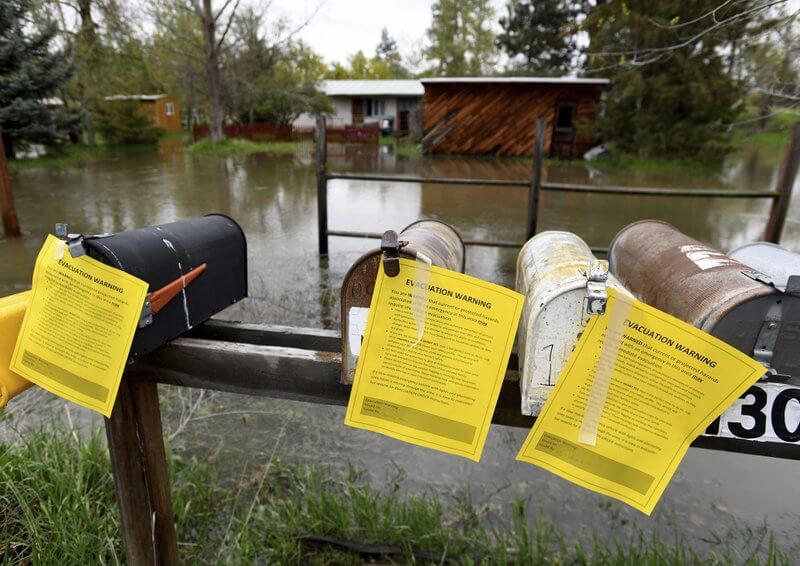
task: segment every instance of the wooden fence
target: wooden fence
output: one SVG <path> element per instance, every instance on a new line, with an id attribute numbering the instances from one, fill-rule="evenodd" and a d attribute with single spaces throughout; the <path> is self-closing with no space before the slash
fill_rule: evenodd
<path id="1" fill-rule="evenodd" d="M 546 124 L 545 120 L 537 120 L 532 174 L 530 180 L 516 180 L 441 178 L 401 175 L 387 175 L 328 171 L 326 150 L 318 143 L 317 158 L 318 251 L 320 255 L 328 255 L 330 236 L 380 239 L 382 234 L 352 230 L 329 230 L 328 225 L 327 194 L 328 182 L 335 179 L 383 182 L 435 184 L 446 184 L 455 186 L 478 186 L 528 189 L 529 199 L 526 223 L 526 240 L 536 234 L 541 192 L 571 192 L 627 196 L 664 196 L 702 198 L 769 199 L 772 204 L 764 235 L 765 240 L 779 244 L 789 206 L 793 187 L 800 163 L 800 123 L 795 124 L 787 148 L 776 189 L 748 191 L 724 189 L 707 189 L 601 186 L 566 183 L 542 182 L 542 173 Z M 465 240 L 465 245 L 511 248 L 520 249 L 524 242 L 514 242 L 487 240 Z M 593 253 L 607 254 L 607 247 L 592 246 Z M 325 128 L 325 117 L 318 117 L 317 128 Z"/>
<path id="2" fill-rule="evenodd" d="M 300 141 L 316 138 L 316 128 L 310 128 L 296 127 L 291 124 L 274 124 L 257 122 L 245 124 L 227 124 L 222 127 L 225 138 L 247 139 L 253 141 Z M 380 137 L 379 124 L 362 124 L 338 126 L 325 128 L 327 143 L 352 144 L 378 144 Z M 210 136 L 210 126 L 206 124 L 194 125 L 192 133 L 194 142 Z"/>

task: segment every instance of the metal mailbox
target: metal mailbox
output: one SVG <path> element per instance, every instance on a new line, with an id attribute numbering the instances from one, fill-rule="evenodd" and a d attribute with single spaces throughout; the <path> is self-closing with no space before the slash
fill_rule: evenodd
<path id="1" fill-rule="evenodd" d="M 614 238 L 609 253 L 611 270 L 638 298 L 721 339 L 762 363 L 769 369 L 764 379 L 783 381 L 800 374 L 800 349 L 797 342 L 800 337 L 800 296 L 773 283 L 779 279 L 778 273 L 789 259 L 797 267 L 797 256 L 783 250 L 770 258 L 754 256 L 764 254 L 764 247 L 757 253 L 744 249 L 737 252 L 735 257 L 729 256 L 685 235 L 667 223 L 647 220 L 634 223 L 625 228 Z M 768 270 L 774 261 L 775 279 L 761 270 Z"/>
<path id="2" fill-rule="evenodd" d="M 800 254 L 792 252 L 772 243 L 766 242 L 756 242 L 739 247 L 728 254 L 731 258 L 767 276 L 774 287 L 783 292 L 795 294 L 800 293 Z"/>
<path id="3" fill-rule="evenodd" d="M 343 280 L 341 292 L 342 356 L 341 383 L 348 384 L 353 382 L 356 366 L 379 266 L 384 250 L 377 248 L 364 254 L 350 267 Z M 402 230 L 398 237 L 399 243 L 394 251 L 403 257 L 414 258 L 418 252 L 430 259 L 433 265 L 463 273 L 465 264 L 465 248 L 459 233 L 449 224 L 433 219 L 415 221 Z"/>
<path id="4" fill-rule="evenodd" d="M 536 235 L 523 246 L 517 260 L 516 290 L 526 296 L 518 334 L 518 350 L 522 404 L 521 408 L 524 415 L 538 415 L 591 316 L 605 311 L 606 285 L 630 295 L 609 273 L 606 262 L 597 260 L 586 243 L 578 236 L 569 232 L 547 231 Z"/>
<path id="5" fill-rule="evenodd" d="M 34 384 L 24 379 L 9 369 L 18 336 L 30 298 L 30 290 L 22 293 L 0 298 L 0 408 L 4 407 L 10 399 L 18 395 Z"/>
<path id="6" fill-rule="evenodd" d="M 150 288 L 140 322 L 131 347 L 129 361 L 133 361 L 150 352 L 247 296 L 247 255 L 245 234 L 235 221 L 223 214 L 212 214 L 207 216 L 146 228 L 99 236 L 64 235 L 65 227 L 61 224 L 60 235 L 66 237 L 72 256 L 84 252 L 95 259 L 131 274 L 149 283 Z"/>

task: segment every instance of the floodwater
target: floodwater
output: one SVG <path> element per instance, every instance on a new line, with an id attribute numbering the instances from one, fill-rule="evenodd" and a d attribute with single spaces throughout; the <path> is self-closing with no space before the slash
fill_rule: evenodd
<path id="1" fill-rule="evenodd" d="M 514 459 L 527 431 L 493 426 L 480 464 L 343 426 L 343 408 L 205 392 L 165 390 L 165 430 L 176 449 L 194 455 L 219 458 L 233 483 L 246 475 L 251 465 L 261 465 L 276 457 L 342 466 L 352 463 L 367 470 L 378 485 L 403 468 L 403 488 L 410 491 L 434 490 L 449 497 L 468 492 L 490 517 L 515 499 L 526 499 L 531 518 L 539 511 L 567 532 L 630 535 L 632 526 L 670 538 L 677 532 L 699 548 L 718 545 L 752 549 L 765 544 L 764 533 L 770 529 L 785 550 L 800 552 L 800 486 L 797 462 L 691 448 L 653 516 L 649 518 Z M 156 150 L 106 154 L 86 165 L 24 169 L 12 175 L 20 221 L 30 236 L 19 240 L 0 240 L 0 296 L 28 288 L 34 260 L 44 234 L 58 222 L 68 222 L 72 232 L 99 233 L 152 225 L 214 212 L 226 213 L 240 222 L 248 236 L 250 298 L 222 314 L 225 319 L 338 329 L 339 323 L 339 288 L 346 269 L 376 242 L 351 238 L 331 238 L 329 260 L 317 257 L 315 173 L 312 154 L 223 158 L 187 155 L 175 139 Z M 330 229 L 379 232 L 396 229 L 424 216 L 453 223 L 465 239 L 523 240 L 528 193 L 523 189 L 336 180 L 329 187 Z M 607 246 L 618 229 L 635 220 L 658 217 L 724 250 L 761 238 L 769 207 L 768 200 L 600 196 L 571 193 L 544 193 L 538 228 L 576 231 L 593 246 Z M 547 165 L 545 180 L 613 185 L 711 188 L 766 189 L 775 186 L 782 152 L 751 151 L 733 158 L 718 171 L 658 172 L 615 171 L 584 164 Z M 375 154 L 348 148 L 330 157 L 331 170 L 415 174 L 438 177 L 528 179 L 531 165 L 516 159 L 399 156 L 388 146 Z M 470 274 L 513 287 L 515 251 L 482 247 L 468 248 L 466 270 Z M 34 390 L 19 399 L 12 409 L 39 422 L 47 417 L 97 424 L 98 419 Z M 783 243 L 800 252 L 800 198 L 796 198 L 787 220 Z"/>

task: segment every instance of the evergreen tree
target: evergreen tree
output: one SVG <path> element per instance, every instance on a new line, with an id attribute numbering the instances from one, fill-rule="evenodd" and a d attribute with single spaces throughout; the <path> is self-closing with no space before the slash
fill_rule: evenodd
<path id="1" fill-rule="evenodd" d="M 51 144 L 61 140 L 64 135 L 79 123 L 82 115 L 53 103 L 53 98 L 74 72 L 68 50 L 54 50 L 50 45 L 57 32 L 55 22 L 48 22 L 37 29 L 28 25 L 31 0 L 3 0 L 0 4 L 0 124 L 7 157 L 13 157 L 17 145 L 25 142 Z"/>
<path id="2" fill-rule="evenodd" d="M 437 0 L 432 7 L 432 23 L 427 32 L 429 44 L 425 51 L 425 56 L 433 66 L 432 72 L 442 76 L 477 76 L 492 72 L 496 52 L 493 32 L 490 26 L 494 16 L 494 11 L 488 0 Z"/>
<path id="3" fill-rule="evenodd" d="M 692 37 L 708 28 L 709 22 L 701 18 L 719 4 L 716 0 L 610 0 L 596 6 L 588 15 L 584 27 L 590 35 L 588 66 L 593 72 L 610 77 L 612 83 L 606 93 L 603 111 L 596 124 L 599 135 L 617 151 L 648 157 L 719 159 L 730 150 L 730 135 L 724 126 L 737 118 L 743 96 L 743 85 L 729 75 L 723 55 L 726 38 L 721 34 L 706 33 L 700 41 L 683 46 L 680 38 Z M 687 22 L 677 29 L 676 22 Z"/>
<path id="4" fill-rule="evenodd" d="M 383 28 L 381 34 L 381 39 L 376 48 L 375 59 L 380 62 L 384 63 L 390 74 L 390 78 L 397 79 L 409 78 L 410 74 L 408 70 L 403 64 L 402 57 L 400 53 L 396 42 L 389 34 L 387 29 Z"/>
<path id="5" fill-rule="evenodd" d="M 106 101 L 98 105 L 95 114 L 95 122 L 97 129 L 109 144 L 155 144 L 163 133 L 161 129 L 156 127 L 153 123 L 153 118 L 142 111 L 138 100 L 127 99 Z"/>
<path id="6" fill-rule="evenodd" d="M 556 76 L 566 74 L 572 67 L 577 51 L 576 33 L 573 27 L 579 6 L 568 0 L 508 0 L 506 7 L 506 15 L 499 20 L 502 31 L 497 37 L 497 44 L 508 56 L 510 60 L 509 68 L 513 72 L 520 72 L 548 76 Z"/>

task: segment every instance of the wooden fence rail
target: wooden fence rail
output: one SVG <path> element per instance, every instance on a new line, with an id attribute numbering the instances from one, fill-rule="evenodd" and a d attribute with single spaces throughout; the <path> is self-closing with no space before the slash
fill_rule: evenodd
<path id="1" fill-rule="evenodd" d="M 373 238 L 380 239 L 380 234 L 350 230 L 329 230 L 327 219 L 327 186 L 329 180 L 353 180 L 407 183 L 444 184 L 455 186 L 475 186 L 525 188 L 529 190 L 529 202 L 526 223 L 526 240 L 536 234 L 541 192 L 569 192 L 610 195 L 742 199 L 770 199 L 772 204 L 764 235 L 765 240 L 779 244 L 788 211 L 793 187 L 800 163 L 800 123 L 795 124 L 787 148 L 776 190 L 691 189 L 685 188 L 601 186 L 567 183 L 543 182 L 542 175 L 546 121 L 537 120 L 531 180 L 476 179 L 431 177 L 340 172 L 328 171 L 327 154 L 323 151 L 317 151 L 317 174 L 319 233 L 319 255 L 329 254 L 329 236 Z M 520 248 L 524 243 L 484 240 L 479 242 L 467 240 L 466 245 Z M 604 247 L 591 247 L 594 252 L 604 253 L 608 249 Z M 325 119 L 318 119 L 317 128 L 325 129 Z"/>

